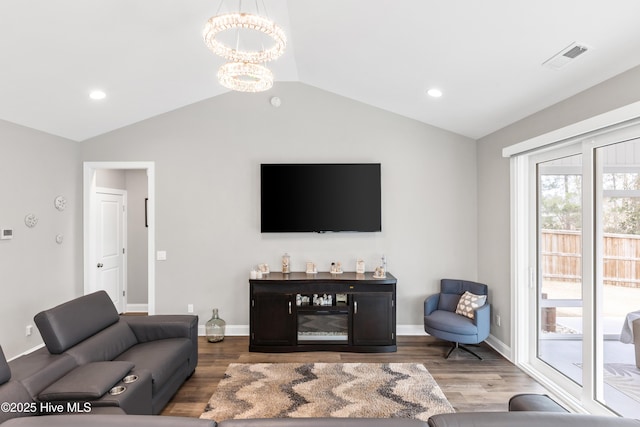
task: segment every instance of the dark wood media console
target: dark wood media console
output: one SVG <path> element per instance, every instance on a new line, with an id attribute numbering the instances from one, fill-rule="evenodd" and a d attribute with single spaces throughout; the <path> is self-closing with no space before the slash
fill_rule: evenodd
<path id="1" fill-rule="evenodd" d="M 261 279 L 250 279 L 250 351 L 270 352 L 314 351 L 396 352 L 396 278 L 389 274 L 384 279 L 376 279 L 371 272 L 360 274 L 349 272 L 338 274 L 323 273 L 309 274 L 298 272 L 285 274 L 276 272 L 268 274 Z M 317 300 L 314 305 L 314 294 Z"/>

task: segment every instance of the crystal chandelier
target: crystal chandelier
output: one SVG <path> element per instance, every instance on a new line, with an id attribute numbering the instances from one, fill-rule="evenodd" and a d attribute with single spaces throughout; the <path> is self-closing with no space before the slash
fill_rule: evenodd
<path id="1" fill-rule="evenodd" d="M 220 84 L 228 89 L 245 92 L 260 92 L 270 89 L 273 85 L 273 73 L 267 68 L 261 65 L 247 62 L 231 62 L 223 65 L 219 68 L 217 76 Z"/>
<path id="2" fill-rule="evenodd" d="M 217 75 L 218 79 L 223 86 L 232 90 L 247 92 L 258 92 L 270 89 L 273 85 L 273 73 L 263 64 L 276 59 L 282 55 L 286 46 L 286 37 L 284 31 L 268 17 L 246 13 L 241 11 L 213 16 L 207 22 L 203 31 L 203 36 L 206 46 L 214 53 L 230 61 L 219 68 Z M 256 50 L 240 49 L 240 30 L 249 30 L 259 35 L 266 36 L 273 41 L 273 46 Z M 221 41 L 218 36 L 230 30 L 236 30 L 236 44 L 235 48 Z M 243 2 L 239 1 L 240 10 Z M 256 10 L 258 13 L 258 6 L 256 0 Z"/>

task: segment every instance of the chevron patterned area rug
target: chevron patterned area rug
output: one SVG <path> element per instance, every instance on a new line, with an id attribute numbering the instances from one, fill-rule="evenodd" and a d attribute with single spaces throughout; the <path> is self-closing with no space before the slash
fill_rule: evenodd
<path id="1" fill-rule="evenodd" d="M 422 364 L 405 363 L 265 363 L 261 364 L 230 364 L 201 417 L 218 421 L 229 419 L 267 418 L 331 417 L 366 418 L 414 418 L 426 421 L 431 415 L 455 411 L 431 375 Z"/>

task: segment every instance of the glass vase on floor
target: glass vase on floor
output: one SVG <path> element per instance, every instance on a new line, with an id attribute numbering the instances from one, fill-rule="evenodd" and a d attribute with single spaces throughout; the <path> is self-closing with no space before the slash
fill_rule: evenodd
<path id="1" fill-rule="evenodd" d="M 218 308 L 214 308 L 212 318 L 206 322 L 205 328 L 208 342 L 219 342 L 224 339 L 226 322 L 218 316 Z"/>

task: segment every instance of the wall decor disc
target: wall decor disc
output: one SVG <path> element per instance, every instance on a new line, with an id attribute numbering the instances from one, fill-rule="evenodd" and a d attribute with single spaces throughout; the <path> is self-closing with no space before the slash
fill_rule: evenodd
<path id="1" fill-rule="evenodd" d="M 59 195 L 55 198 L 54 203 L 54 205 L 57 210 L 62 211 L 66 208 L 66 206 L 67 202 L 65 197 L 61 195 Z"/>
<path id="2" fill-rule="evenodd" d="M 38 222 L 38 218 L 35 214 L 31 213 L 26 215 L 24 220 L 27 227 L 32 228 L 36 226 Z"/>

